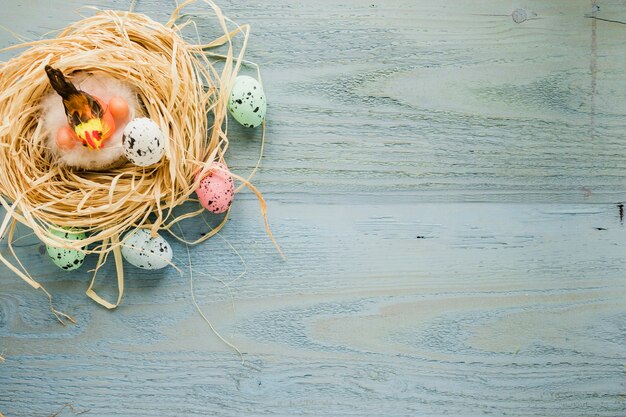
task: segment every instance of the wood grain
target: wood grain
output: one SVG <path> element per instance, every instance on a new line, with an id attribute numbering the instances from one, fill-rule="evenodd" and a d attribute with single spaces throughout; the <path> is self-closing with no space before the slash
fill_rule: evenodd
<path id="1" fill-rule="evenodd" d="M 81 411 L 94 416 L 321 416 L 626 416 L 626 270 L 625 233 L 618 205 L 625 197 L 624 25 L 591 19 L 590 1 L 465 2 L 288 0 L 267 4 L 231 0 L 219 3 L 229 17 L 254 27 L 248 57 L 260 64 L 269 100 L 267 153 L 255 182 L 268 198 L 270 222 L 288 260 L 282 261 L 264 232 L 256 200 L 248 193 L 240 194 L 222 235 L 190 250 L 197 298 L 217 329 L 244 352 L 245 364 L 214 335 L 192 307 L 186 247 L 172 243 L 183 277 L 171 269 L 155 273 L 128 267 L 125 300 L 115 312 L 105 311 L 85 297 L 87 271 L 96 261 L 90 258 L 82 272 L 63 273 L 47 262 L 38 242 L 26 236 L 17 254 L 55 297 L 56 307 L 76 317 L 78 325 L 62 327 L 50 316 L 44 295 L 31 289 L 4 268 L 0 268 L 0 353 L 6 360 L 0 367 L 0 410 L 7 416 L 70 416 Z M 35 39 L 74 20 L 79 0 L 15 1 L 8 5 L 0 24 Z M 229 164 L 241 175 L 251 170 L 259 149 L 258 132 L 232 128 Z M 138 10 L 163 21 L 174 6 L 174 1 L 138 1 Z M 626 21 L 626 12 L 619 1 L 599 1 L 596 16 Z M 195 220 L 183 225 L 186 236 L 195 238 L 208 229 L 204 222 Z M 107 265 L 100 290 L 113 297 L 113 265 Z M 209 37 L 217 31 L 198 17 L 199 35 Z M 126 8 L 126 0 L 92 2 L 103 7 Z M 233 245 L 245 261 L 246 275 L 230 284 L 245 268 L 226 242 Z M 524 9 L 528 19 L 516 24 L 511 15 L 517 9 Z M 0 47 L 15 43 L 7 34 L 0 36 Z"/>

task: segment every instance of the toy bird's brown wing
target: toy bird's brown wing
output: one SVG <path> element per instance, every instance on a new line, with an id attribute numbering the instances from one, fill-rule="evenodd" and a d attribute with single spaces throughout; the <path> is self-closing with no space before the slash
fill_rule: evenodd
<path id="1" fill-rule="evenodd" d="M 63 97 L 63 102 L 68 120 L 71 125 L 76 126 L 94 119 L 98 119 L 102 117 L 104 113 L 99 103 L 90 95 L 79 90 L 78 92 L 70 95 L 67 98 Z"/>
<path id="2" fill-rule="evenodd" d="M 65 77 L 61 71 L 46 64 L 45 70 L 51 85 L 56 92 L 62 97 L 68 121 L 74 127 L 87 122 L 95 118 L 101 118 L 104 113 L 99 103 L 91 95 L 79 90 Z"/>

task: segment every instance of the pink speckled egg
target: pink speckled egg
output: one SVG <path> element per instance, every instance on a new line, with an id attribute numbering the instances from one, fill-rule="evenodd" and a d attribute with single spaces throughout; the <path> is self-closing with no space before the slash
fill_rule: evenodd
<path id="1" fill-rule="evenodd" d="M 198 187 L 196 193 L 202 206 L 208 210 L 216 214 L 223 213 L 228 210 L 234 197 L 234 182 L 227 167 L 223 164 L 215 161 L 211 166 L 211 168 L 200 182 Z"/>

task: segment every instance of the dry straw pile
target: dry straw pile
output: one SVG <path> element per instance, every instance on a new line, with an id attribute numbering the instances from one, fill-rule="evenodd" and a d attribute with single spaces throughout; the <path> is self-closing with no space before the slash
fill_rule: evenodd
<path id="1" fill-rule="evenodd" d="M 27 225 L 43 243 L 100 254 L 97 270 L 112 252 L 116 260 L 120 298 L 123 291 L 123 271 L 121 255 L 121 236 L 125 231 L 138 227 L 148 228 L 154 233 L 169 229 L 180 219 L 200 214 L 202 210 L 176 218 L 171 210 L 190 198 L 197 186 L 195 175 L 216 160 L 221 160 L 228 145 L 226 122 L 228 96 L 243 57 L 249 32 L 248 26 L 238 26 L 226 18 L 215 4 L 205 0 L 224 35 L 207 44 L 196 44 L 182 38 L 181 30 L 193 21 L 179 22 L 182 9 L 197 0 L 190 0 L 180 5 L 166 24 L 157 23 L 144 15 L 132 12 L 101 11 L 66 28 L 55 38 L 21 44 L 8 49 L 25 49 L 20 55 L 0 66 L 0 200 L 8 212 L 0 226 L 0 236 L 8 240 L 10 251 L 17 222 Z M 41 121 L 41 98 L 52 91 L 43 68 L 49 64 L 68 74 L 74 71 L 103 72 L 130 84 L 138 94 L 141 107 L 139 112 L 157 122 L 168 139 L 165 157 L 153 167 L 143 168 L 129 164 L 104 172 L 87 172 L 60 166 L 45 145 L 46 130 Z M 86 240 L 69 242 L 60 240 L 46 232 L 48 228 L 77 227 L 89 232 Z M 16 257 L 12 261 L 0 254 L 0 260 L 33 287 L 43 289 Z M 110 303 L 96 295 L 90 287 L 88 295 L 106 307 L 113 308 L 120 302 Z M 234 36 L 242 36 L 241 46 L 236 50 L 232 43 Z M 218 72 L 213 65 L 217 56 L 222 61 Z M 225 49 L 221 56 L 211 52 L 218 47 Z"/>

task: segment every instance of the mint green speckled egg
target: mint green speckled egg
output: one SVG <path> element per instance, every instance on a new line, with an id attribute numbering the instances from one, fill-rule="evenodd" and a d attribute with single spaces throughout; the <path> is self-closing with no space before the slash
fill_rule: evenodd
<path id="1" fill-rule="evenodd" d="M 49 245 L 46 245 L 48 255 L 55 265 L 64 270 L 69 271 L 79 268 L 84 263 L 85 253 L 77 250 L 57 247 Z M 67 228 L 62 231 L 49 228 L 48 231 L 49 234 L 70 241 L 84 240 L 86 238 L 86 234 L 78 229 Z"/>
<path id="2" fill-rule="evenodd" d="M 235 81 L 228 102 L 228 109 L 236 121 L 246 127 L 256 127 L 260 125 L 265 118 L 267 105 L 266 97 L 261 84 L 254 78 L 247 76 L 238 76 Z"/>

